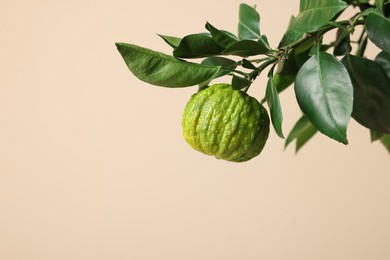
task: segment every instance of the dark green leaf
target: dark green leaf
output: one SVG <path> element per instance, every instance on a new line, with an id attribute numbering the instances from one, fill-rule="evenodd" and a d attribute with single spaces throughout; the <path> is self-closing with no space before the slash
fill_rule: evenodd
<path id="1" fill-rule="evenodd" d="M 352 110 L 353 102 L 353 87 L 347 71 L 341 63 L 333 56 L 325 52 L 321 52 L 313 56 L 302 66 L 297 75 L 295 83 L 295 91 L 297 100 L 302 110 L 316 128 L 321 132 L 329 137 L 345 144 L 348 143 L 346 135 L 347 126 L 348 126 Z"/>
<path id="2" fill-rule="evenodd" d="M 201 64 L 211 66 L 220 66 L 225 69 L 232 70 L 234 70 L 237 66 L 237 62 L 233 60 L 227 58 L 221 57 L 208 57 L 201 62 Z"/>
<path id="3" fill-rule="evenodd" d="M 249 61 L 245 59 L 242 60 L 242 65 L 243 67 L 248 69 L 255 70 L 257 69 L 257 67 Z"/>
<path id="4" fill-rule="evenodd" d="M 279 93 L 283 91 L 289 87 L 295 81 L 296 75 L 292 74 L 293 75 L 285 75 L 277 73 L 276 73 L 274 77 L 274 83 L 276 88 L 278 92 Z"/>
<path id="5" fill-rule="evenodd" d="M 367 17 L 365 26 L 368 33 L 368 36 L 371 41 L 377 46 L 381 49 L 387 52 L 390 52 L 390 20 L 387 18 L 376 13 L 370 13 Z"/>
<path id="6" fill-rule="evenodd" d="M 223 52 L 224 55 L 234 55 L 244 57 L 253 56 L 261 54 L 264 54 L 268 52 L 268 49 L 267 49 L 262 45 L 259 42 L 250 40 L 242 40 L 237 42 L 230 46 L 226 49 Z"/>
<path id="7" fill-rule="evenodd" d="M 215 79 L 226 75 L 236 68 L 238 66 L 237 65 L 236 61 L 222 57 L 208 57 L 201 62 L 202 65 L 213 66 L 218 66 L 222 67 L 222 69 L 216 73 L 213 77 L 206 81 L 200 84 L 200 88 L 202 88 L 208 85 L 211 81 Z"/>
<path id="8" fill-rule="evenodd" d="M 195 34 L 189 35 L 183 38 L 180 43 L 178 47 L 175 49 L 173 53 L 175 57 L 184 58 L 198 58 L 221 54 L 223 48 L 217 44 L 211 36 L 207 34 L 202 33 L 200 34 Z"/>
<path id="9" fill-rule="evenodd" d="M 340 0 L 301 0 L 300 5 L 300 11 L 297 17 L 291 20 L 288 28 L 279 46 L 284 47 L 298 40 L 303 37 L 305 33 L 313 32 L 317 30 L 323 26 L 327 24 L 341 11 L 345 9 L 348 5 L 344 2 Z"/>
<path id="10" fill-rule="evenodd" d="M 390 154 L 390 135 L 384 135 L 380 140 L 381 142 L 385 147 L 388 151 Z"/>
<path id="11" fill-rule="evenodd" d="M 260 39 L 260 16 L 256 10 L 250 6 L 246 4 L 241 4 L 239 10 L 239 18 L 238 33 L 239 39 L 244 40 L 256 40 Z"/>
<path id="12" fill-rule="evenodd" d="M 237 39 L 231 36 L 231 34 L 228 34 L 223 31 L 219 30 L 207 22 L 206 24 L 206 28 L 210 33 L 217 44 L 224 48 L 226 48 L 237 42 Z"/>
<path id="13" fill-rule="evenodd" d="M 370 130 L 371 143 L 372 142 L 374 142 L 378 140 L 383 137 L 384 134 L 376 132 L 377 131 Z"/>
<path id="14" fill-rule="evenodd" d="M 287 138 L 285 144 L 285 148 L 294 140 L 296 139 L 296 152 L 298 152 L 303 146 L 308 141 L 314 136 L 317 131 L 317 130 L 310 122 L 308 118 L 304 115 L 303 115 L 294 126 Z"/>
<path id="15" fill-rule="evenodd" d="M 213 77 L 219 72 L 221 68 L 216 66 L 208 66 L 186 62 L 165 54 L 131 44 L 123 43 L 116 43 L 117 48 L 131 72 L 139 79 L 153 85 L 168 87 L 184 87 L 196 85 L 206 81 Z"/>
<path id="16" fill-rule="evenodd" d="M 271 51 L 271 47 L 270 46 L 267 38 L 266 35 L 261 35 L 260 40 L 259 38 L 258 42 L 263 48 L 269 50 L 267 51 Z"/>
<path id="17" fill-rule="evenodd" d="M 289 55 L 288 59 L 281 60 L 278 64 L 276 73 L 274 77 L 274 84 L 277 89 L 279 93 L 281 92 L 291 85 L 294 81 L 295 80 L 298 69 L 295 62 L 295 55 L 291 54 L 293 55 Z"/>
<path id="18" fill-rule="evenodd" d="M 342 56 L 350 53 L 352 49 L 350 42 L 350 36 L 349 32 L 345 30 L 339 29 L 337 32 L 337 36 L 336 40 L 333 54 L 336 56 Z"/>
<path id="19" fill-rule="evenodd" d="M 293 53 L 295 61 L 297 68 L 299 68 L 313 55 L 318 52 L 318 51 L 320 47 L 317 41 L 314 37 L 308 39 L 295 48 L 294 52 Z M 316 44 L 317 47 L 313 49 L 313 48 Z"/>
<path id="20" fill-rule="evenodd" d="M 267 101 L 269 109 L 270 109 L 271 119 L 275 131 L 279 137 L 284 138 L 282 127 L 283 116 L 278 93 L 276 88 L 272 77 L 269 77 L 268 84 L 267 82 L 266 97 Z"/>
<path id="21" fill-rule="evenodd" d="M 179 45 L 182 39 L 183 38 L 179 38 L 171 36 L 162 35 L 158 34 L 158 36 L 159 36 L 169 45 L 173 48 L 177 48 Z"/>
<path id="22" fill-rule="evenodd" d="M 354 103 L 352 117 L 358 122 L 364 126 L 380 133 L 390 133 L 390 80 L 386 73 L 379 64 L 373 61 L 363 58 L 350 55 L 345 57 L 342 62 L 349 72 L 354 88 Z"/>
<path id="23" fill-rule="evenodd" d="M 390 79 L 390 53 L 382 51 L 382 52 L 377 55 L 375 59 L 376 62 L 380 64 L 387 74 Z"/>
<path id="24" fill-rule="evenodd" d="M 236 90 L 242 89 L 250 85 L 251 83 L 248 79 L 236 76 L 237 75 L 233 75 L 232 82 L 232 88 Z"/>

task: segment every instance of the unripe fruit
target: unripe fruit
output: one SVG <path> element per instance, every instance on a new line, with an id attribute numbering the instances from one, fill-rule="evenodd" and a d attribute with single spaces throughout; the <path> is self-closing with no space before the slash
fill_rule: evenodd
<path id="1" fill-rule="evenodd" d="M 235 90 L 228 84 L 215 84 L 193 95 L 187 104 L 184 111 L 182 123 L 183 129 L 183 135 L 186 141 L 195 149 L 203 153 L 210 155 L 214 155 L 216 158 L 234 162 L 243 162 L 251 159 L 260 154 L 268 138 L 269 132 L 269 118 L 266 109 L 253 97 L 240 90 Z"/>

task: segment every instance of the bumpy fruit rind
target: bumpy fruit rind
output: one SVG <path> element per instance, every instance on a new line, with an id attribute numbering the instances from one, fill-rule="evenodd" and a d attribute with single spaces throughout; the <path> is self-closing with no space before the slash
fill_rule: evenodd
<path id="1" fill-rule="evenodd" d="M 269 118 L 266 109 L 254 98 L 239 90 L 233 90 L 230 84 L 215 84 L 193 95 L 187 104 L 184 111 L 182 123 L 183 129 L 183 135 L 186 141 L 195 149 L 203 153 L 210 155 L 214 155 L 216 158 L 234 162 L 242 162 L 250 160 L 260 154 L 268 138 L 269 132 Z"/>

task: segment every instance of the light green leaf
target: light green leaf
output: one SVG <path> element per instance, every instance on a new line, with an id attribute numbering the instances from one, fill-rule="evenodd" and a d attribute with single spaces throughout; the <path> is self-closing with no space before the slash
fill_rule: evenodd
<path id="1" fill-rule="evenodd" d="M 367 31 L 369 39 L 378 47 L 383 50 L 387 52 L 390 52 L 390 20 L 381 15 L 380 15 L 376 13 L 370 13 L 367 17 L 365 27 Z"/>
<path id="2" fill-rule="evenodd" d="M 278 92 L 275 86 L 274 81 L 272 77 L 269 77 L 268 84 L 267 82 L 266 97 L 267 101 L 269 109 L 270 109 L 271 119 L 275 131 L 279 137 L 284 138 L 283 132 L 282 129 L 282 125 L 283 117 Z"/>
<path id="3" fill-rule="evenodd" d="M 153 85 L 168 87 L 184 87 L 197 85 L 214 77 L 222 68 L 218 66 L 209 66 L 186 62 L 165 54 L 141 47 L 132 44 L 124 43 L 116 43 L 117 48 L 131 72 L 138 78 L 143 81 Z"/>
<path id="4" fill-rule="evenodd" d="M 375 4 L 378 9 L 383 13 L 383 10 L 384 0 L 375 0 Z"/>
<path id="5" fill-rule="evenodd" d="M 285 148 L 293 141 L 296 139 L 296 152 L 298 152 L 303 146 L 305 144 L 317 133 L 317 129 L 313 126 L 308 118 L 304 115 L 297 121 L 287 138 L 285 144 Z"/>
<path id="6" fill-rule="evenodd" d="M 351 116 L 353 103 L 353 87 L 347 71 L 343 65 L 333 56 L 324 52 L 319 52 L 319 54 L 314 55 L 302 66 L 297 75 L 295 83 L 295 91 L 297 100 L 302 110 L 316 128 L 321 132 L 329 137 L 342 143 L 347 144 L 346 130 Z"/>
<path id="7" fill-rule="evenodd" d="M 390 155 L 390 135 L 384 135 L 380 140 L 381 142 L 385 147 L 389 153 Z"/>
<path id="8" fill-rule="evenodd" d="M 303 37 L 305 33 L 313 32 L 324 26 L 330 22 L 339 12 L 345 9 L 348 5 L 344 1 L 338 0 L 301 0 L 300 5 L 300 11 L 297 17 L 291 20 L 288 29 L 278 47 L 284 47 L 298 40 Z"/>
<path id="9" fill-rule="evenodd" d="M 241 4 L 239 10 L 239 18 L 238 33 L 239 39 L 244 40 L 259 40 L 261 35 L 260 34 L 260 16 L 256 10 L 250 6 L 246 4 Z"/>

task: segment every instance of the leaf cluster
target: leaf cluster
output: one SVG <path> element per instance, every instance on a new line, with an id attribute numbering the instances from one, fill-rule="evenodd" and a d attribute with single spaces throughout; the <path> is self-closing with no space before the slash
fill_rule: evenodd
<path id="1" fill-rule="evenodd" d="M 296 139 L 296 152 L 318 132 L 344 144 L 348 143 L 347 130 L 351 117 L 371 131 L 371 141 L 381 140 L 390 153 L 390 0 L 301 0 L 298 14 L 292 17 L 284 35 L 276 48 L 272 48 L 267 39 L 260 29 L 260 15 L 254 7 L 242 3 L 239 8 L 239 17 L 237 34 L 216 27 L 206 21 L 205 31 L 181 37 L 159 35 L 172 49 L 172 56 L 132 44 L 124 43 L 116 43 L 117 48 L 131 72 L 141 80 L 153 85 L 173 88 L 199 85 L 200 89 L 207 87 L 211 81 L 223 76 L 231 76 L 231 84 L 234 89 L 246 91 L 261 73 L 268 68 L 268 82 L 264 92 L 274 130 L 279 137 L 284 138 L 282 127 L 283 116 L 279 93 L 293 85 L 297 101 L 303 114 L 286 138 L 285 147 Z M 379 51 L 375 59 L 371 60 L 364 56 L 367 44 L 374 44 Z M 340 15 L 349 7 L 355 9 L 357 13 L 347 20 L 339 20 Z M 327 43 L 323 41 L 324 35 L 333 30 L 337 31 L 334 41 Z M 352 37 L 358 27 L 362 33 L 356 41 Z M 196 62 L 190 59 L 201 59 L 201 62 Z"/>

